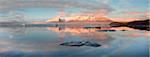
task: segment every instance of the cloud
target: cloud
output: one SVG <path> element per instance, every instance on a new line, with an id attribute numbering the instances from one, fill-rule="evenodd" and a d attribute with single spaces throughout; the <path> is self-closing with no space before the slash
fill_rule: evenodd
<path id="1" fill-rule="evenodd" d="M 27 17 L 23 14 L 16 11 L 10 11 L 6 13 L 1 16 L 0 15 L 0 20 L 1 22 L 10 21 L 22 22 L 26 22 L 25 18 Z"/>
<path id="2" fill-rule="evenodd" d="M 78 0 L 73 0 L 75 1 L 71 0 L 1 0 L 0 3 L 0 12 L 9 11 L 25 8 L 56 8 L 60 9 L 69 8 L 80 8 L 90 11 L 88 10 L 92 11 L 104 9 L 108 11 L 111 11 L 112 9 L 107 3 L 108 0 L 106 1 L 102 0 L 98 0 L 100 1 L 96 3 L 97 2 L 89 2 L 85 0 L 80 1 Z"/>
<path id="3" fill-rule="evenodd" d="M 29 21 L 33 21 L 33 20 L 35 17 L 31 17 L 30 19 L 30 17 L 26 16 L 23 12 L 19 12 L 20 10 L 23 11 L 26 9 L 35 8 L 50 8 L 54 9 L 53 8 L 58 10 L 59 14 L 58 12 L 59 15 L 62 14 L 60 15 L 65 14 L 62 16 L 67 16 L 72 14 L 87 15 L 92 15 L 92 16 L 96 14 L 97 16 L 101 16 L 103 12 L 104 15 L 113 11 L 114 10 L 109 3 L 111 1 L 109 0 L 0 0 L 0 14 L 2 14 L 0 17 L 1 21 L 2 19 L 8 20 L 12 19 L 11 20 L 17 19 Z M 67 13 L 63 11 L 68 8 L 77 8 L 82 9 L 77 13 L 76 11 L 75 13 L 71 12 Z M 45 17 L 42 18 L 45 19 L 49 17 L 47 17 L 43 18 Z M 2 15 L 4 15 L 5 17 L 3 18 Z M 10 13 L 14 13 L 12 14 L 10 16 Z M 31 18 L 32 18 L 33 18 L 32 20 Z M 38 18 L 37 20 L 39 20 Z"/>

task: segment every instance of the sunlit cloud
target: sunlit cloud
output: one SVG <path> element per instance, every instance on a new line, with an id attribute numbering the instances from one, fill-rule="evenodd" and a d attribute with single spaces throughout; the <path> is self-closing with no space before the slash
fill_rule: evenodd
<path id="1" fill-rule="evenodd" d="M 116 13 L 112 15 L 109 16 L 111 20 L 119 22 L 128 22 L 138 20 L 142 20 L 149 19 L 150 15 L 150 12 L 124 12 L 120 13 Z"/>

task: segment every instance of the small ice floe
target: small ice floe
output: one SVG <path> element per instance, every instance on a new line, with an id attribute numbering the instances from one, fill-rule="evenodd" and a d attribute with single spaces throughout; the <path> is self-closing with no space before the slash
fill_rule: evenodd
<path id="1" fill-rule="evenodd" d="M 85 41 L 74 41 L 70 42 L 66 42 L 59 45 L 68 46 L 74 46 L 78 47 L 85 46 L 97 47 L 101 46 L 101 45 L 95 42 Z"/>
<path id="2" fill-rule="evenodd" d="M 117 30 L 96 30 L 99 32 L 115 32 Z"/>

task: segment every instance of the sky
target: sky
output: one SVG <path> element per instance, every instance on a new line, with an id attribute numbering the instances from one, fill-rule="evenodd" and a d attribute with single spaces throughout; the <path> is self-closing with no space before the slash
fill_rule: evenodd
<path id="1" fill-rule="evenodd" d="M 149 0 L 0 0 L 0 21 L 11 20 L 29 21 L 45 21 L 51 18 L 58 16 L 72 16 L 76 15 L 87 16 L 104 17 L 106 17 L 112 20 L 117 21 L 128 21 L 146 19 L 150 16 L 150 11 L 148 7 L 149 7 Z"/>

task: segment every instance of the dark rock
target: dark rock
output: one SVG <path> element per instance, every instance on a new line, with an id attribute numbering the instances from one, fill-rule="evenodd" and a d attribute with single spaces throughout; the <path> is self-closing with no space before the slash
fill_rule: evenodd
<path id="1" fill-rule="evenodd" d="M 85 41 L 73 41 L 75 42 L 71 41 L 73 42 L 68 42 L 60 44 L 60 45 L 67 46 L 74 46 L 78 47 L 83 46 L 88 46 L 97 47 L 101 46 L 101 45 L 95 42 Z"/>
<path id="2" fill-rule="evenodd" d="M 89 41 L 85 42 L 85 46 L 89 46 L 96 47 L 102 46 L 100 44 L 93 42 L 87 42 Z"/>
<path id="3" fill-rule="evenodd" d="M 68 42 L 64 43 L 60 44 L 60 45 L 69 46 L 81 46 L 85 45 L 81 42 Z"/>

